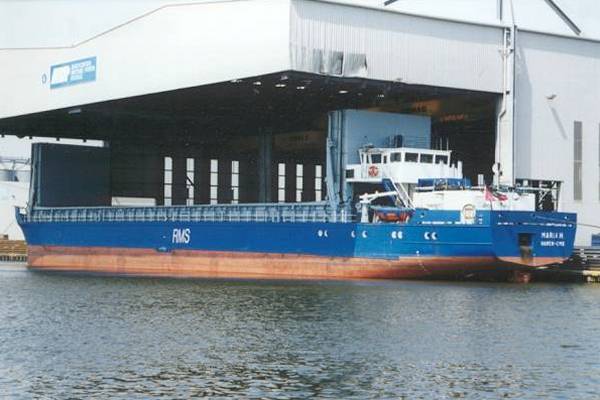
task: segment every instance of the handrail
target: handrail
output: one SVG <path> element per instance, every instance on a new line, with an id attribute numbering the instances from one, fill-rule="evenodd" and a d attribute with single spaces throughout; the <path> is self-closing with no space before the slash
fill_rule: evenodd
<path id="1" fill-rule="evenodd" d="M 332 210 L 326 202 L 312 202 L 314 203 L 234 204 L 182 206 L 134 207 L 36 207 L 32 209 L 18 211 L 23 222 L 45 223 L 58 222 L 191 222 L 275 222 L 279 223 L 294 222 L 349 222 L 354 217 L 345 210 Z"/>

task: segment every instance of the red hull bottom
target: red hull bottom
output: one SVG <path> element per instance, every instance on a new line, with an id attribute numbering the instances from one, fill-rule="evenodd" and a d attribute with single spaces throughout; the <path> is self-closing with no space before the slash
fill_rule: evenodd
<path id="1" fill-rule="evenodd" d="M 175 251 L 163 253 L 150 249 L 140 249 L 85 247 L 30 246 L 28 250 L 28 264 L 31 269 L 42 270 L 100 273 L 115 275 L 125 275 L 190 278 L 242 278 L 287 279 L 291 278 L 308 279 L 446 279 L 463 277 L 474 273 L 497 272 L 508 272 L 516 267 L 491 257 L 465 258 L 435 257 L 431 258 L 417 257 L 390 260 L 275 254 L 199 251 Z"/>

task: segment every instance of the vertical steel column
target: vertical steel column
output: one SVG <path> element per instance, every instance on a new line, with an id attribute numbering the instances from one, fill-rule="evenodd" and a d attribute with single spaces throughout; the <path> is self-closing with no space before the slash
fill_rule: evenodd
<path id="1" fill-rule="evenodd" d="M 185 205 L 187 196 L 186 185 L 186 157 L 180 156 L 182 155 L 178 155 L 173 158 L 173 170 L 172 199 L 172 205 Z"/>
<path id="2" fill-rule="evenodd" d="M 239 163 L 240 161 L 239 169 L 240 167 L 239 182 L 239 203 L 253 203 L 258 201 L 258 194 L 256 190 L 258 186 L 258 171 L 256 161 L 245 156 L 240 158 Z"/>
<path id="3" fill-rule="evenodd" d="M 329 204 L 332 210 L 336 211 L 340 205 L 341 197 L 344 193 L 342 178 L 344 164 L 342 147 L 343 148 L 342 138 L 343 134 L 343 123 L 345 116 L 343 111 L 336 111 L 329 114 L 329 122 L 326 153 L 326 166 L 325 170 L 326 190 Z"/>
<path id="4" fill-rule="evenodd" d="M 497 0 L 497 19 L 501 21 L 503 21 L 503 0 Z"/>
<path id="5" fill-rule="evenodd" d="M 302 202 L 308 202 L 315 201 L 315 167 L 314 163 L 304 164 L 304 178 L 303 187 Z"/>
<path id="6" fill-rule="evenodd" d="M 210 157 L 204 152 L 200 152 L 195 159 L 194 168 L 195 185 L 194 186 L 194 200 L 195 204 L 209 204 L 210 200 Z"/>
<path id="7" fill-rule="evenodd" d="M 259 136 L 259 156 L 258 161 L 259 177 L 259 202 L 264 203 L 273 201 L 272 194 L 272 172 L 273 168 L 272 155 L 272 131 L 269 129 L 261 129 Z"/>
<path id="8" fill-rule="evenodd" d="M 516 105 L 515 92 L 516 87 L 515 80 L 515 65 L 516 59 L 515 55 L 516 47 L 515 45 L 517 30 L 515 25 L 510 28 L 504 28 L 502 53 L 503 61 L 503 91 L 502 98 L 498 105 L 497 117 L 496 136 L 495 163 L 493 167 L 495 185 L 513 185 L 515 178 L 515 151 L 514 147 L 515 123 L 515 103 Z"/>
<path id="9" fill-rule="evenodd" d="M 219 158 L 218 181 L 218 199 L 220 204 L 227 204 L 231 203 L 232 198 L 231 179 L 231 158 Z"/>
<path id="10" fill-rule="evenodd" d="M 292 203 L 296 201 L 296 164 L 294 161 L 288 162 L 290 161 L 286 162 L 285 178 L 286 182 L 285 189 L 285 203 Z"/>

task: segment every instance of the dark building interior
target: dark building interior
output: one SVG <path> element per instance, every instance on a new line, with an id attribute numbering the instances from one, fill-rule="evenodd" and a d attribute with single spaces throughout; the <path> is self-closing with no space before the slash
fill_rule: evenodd
<path id="1" fill-rule="evenodd" d="M 463 161 L 465 176 L 476 182 L 478 174 L 484 174 L 487 182 L 492 180 L 498 95 L 395 83 L 330 77 L 292 72 L 283 72 L 210 85 L 74 107 L 7 119 L 0 122 L 0 133 L 24 137 L 35 136 L 104 141 L 110 152 L 110 193 L 112 197 L 155 199 L 156 204 L 188 204 L 316 201 L 324 198 L 325 155 L 328 129 L 328 113 L 335 110 L 354 109 L 424 115 L 431 117 L 431 147 L 453 149 L 453 158 Z M 69 160 L 65 160 L 65 168 L 69 168 Z"/>

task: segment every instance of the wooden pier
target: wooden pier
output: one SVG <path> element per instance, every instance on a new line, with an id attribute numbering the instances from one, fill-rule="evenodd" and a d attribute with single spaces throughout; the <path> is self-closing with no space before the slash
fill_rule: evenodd
<path id="1" fill-rule="evenodd" d="M 561 264 L 552 266 L 546 269 L 534 272 L 534 278 L 536 281 L 577 282 L 600 283 L 600 246 L 593 246 L 589 247 L 576 247 L 573 252 L 572 256 L 568 260 Z"/>
<path id="2" fill-rule="evenodd" d="M 600 283 L 600 246 L 595 246 L 591 247 L 580 247 L 575 249 L 573 255 L 568 262 L 569 266 L 577 267 L 587 282 Z"/>
<path id="3" fill-rule="evenodd" d="M 0 238 L 0 261 L 5 262 L 27 262 L 27 244 L 23 241 L 9 240 Z"/>

